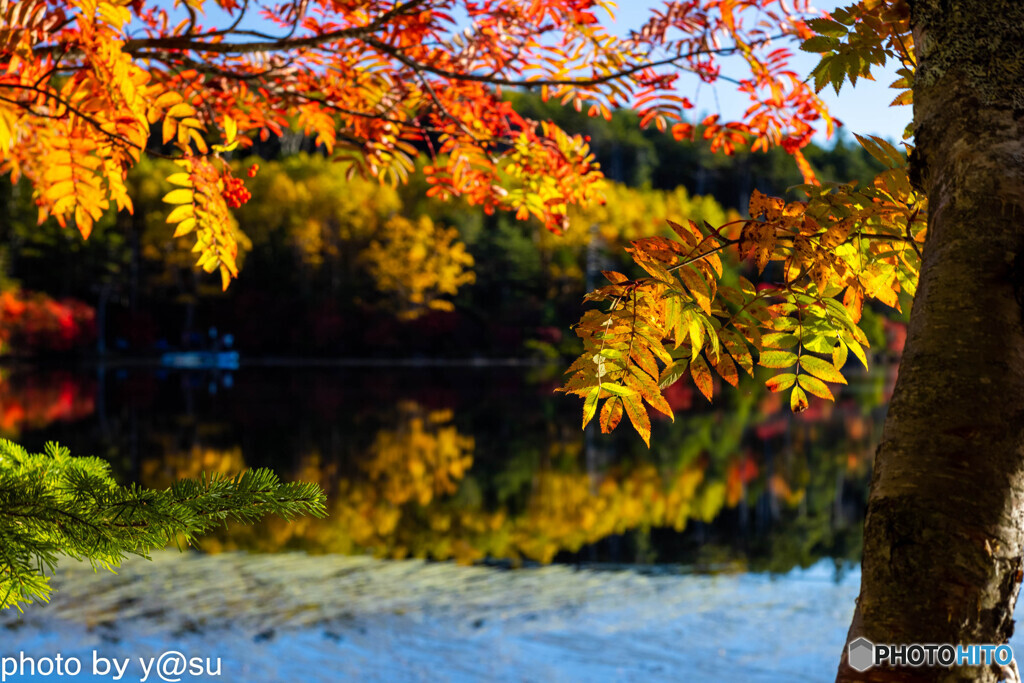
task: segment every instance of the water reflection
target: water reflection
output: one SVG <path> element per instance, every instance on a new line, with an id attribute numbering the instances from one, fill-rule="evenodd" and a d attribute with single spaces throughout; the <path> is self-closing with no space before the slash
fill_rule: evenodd
<path id="1" fill-rule="evenodd" d="M 95 410 L 95 383 L 68 372 L 59 371 L 42 374 L 13 373 L 0 371 L 0 435 L 15 439 L 23 430 L 42 429 L 57 421 L 76 421 L 90 416 Z"/>
<path id="2" fill-rule="evenodd" d="M 220 375 L 127 368 L 95 372 L 6 371 L 0 378 L 0 435 L 18 438 L 31 449 L 55 438 L 79 453 L 107 457 L 120 475 L 156 488 L 202 471 L 235 472 L 245 467 L 272 466 L 285 477 L 319 482 L 329 494 L 330 517 L 285 523 L 273 518 L 253 527 L 229 526 L 201 542 L 207 552 L 242 548 L 266 553 L 298 548 L 321 553 L 369 553 L 388 558 L 422 557 L 470 562 L 552 562 L 677 563 L 784 571 L 828 557 L 856 562 L 870 465 L 893 375 L 880 371 L 844 387 L 836 404 L 819 403 L 797 417 L 753 380 L 727 393 L 714 408 L 698 402 L 684 385 L 668 397 L 680 408 L 693 405 L 673 422 L 657 422 L 650 452 L 626 429 L 610 437 L 578 429 L 578 405 L 550 392 L 557 383 L 557 369 L 242 369 L 228 382 Z"/>

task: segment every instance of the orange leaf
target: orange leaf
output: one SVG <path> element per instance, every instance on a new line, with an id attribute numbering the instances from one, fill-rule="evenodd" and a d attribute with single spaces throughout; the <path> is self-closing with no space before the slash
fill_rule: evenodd
<path id="1" fill-rule="evenodd" d="M 712 400 L 713 388 L 713 382 L 712 377 L 707 365 L 702 356 L 698 354 L 692 360 L 690 364 L 690 369 L 694 382 L 697 387 L 709 402 Z"/>
<path id="2" fill-rule="evenodd" d="M 633 395 L 622 398 L 626 412 L 629 417 L 631 422 L 649 448 L 650 445 L 650 436 L 651 428 L 648 415 L 639 396 Z"/>
<path id="3" fill-rule="evenodd" d="M 726 382 L 735 387 L 738 386 L 738 382 L 739 378 L 737 368 L 731 357 L 725 353 L 720 354 L 718 363 L 714 364 L 716 370 Z"/>
<path id="4" fill-rule="evenodd" d="M 623 400 L 617 397 L 612 397 L 606 401 L 601 411 L 600 420 L 601 429 L 603 433 L 611 433 L 617 427 L 621 420 L 623 413 Z"/>

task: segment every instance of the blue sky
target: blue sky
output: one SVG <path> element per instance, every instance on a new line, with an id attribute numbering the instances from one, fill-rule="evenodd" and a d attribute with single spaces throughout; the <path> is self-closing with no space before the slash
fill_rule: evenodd
<path id="1" fill-rule="evenodd" d="M 889 64 L 886 69 L 875 75 L 875 81 L 859 80 L 855 88 L 846 83 L 838 96 L 830 86 L 820 93 L 835 118 L 842 120 L 846 133 L 871 134 L 895 141 L 900 140 L 904 129 L 911 119 L 911 106 L 888 107 L 897 93 L 887 86 L 897 78 L 895 65 Z M 723 83 L 716 88 L 717 100 L 704 85 L 698 99 L 694 100 L 699 110 L 716 113 L 721 109 L 723 116 L 730 114 L 735 116 L 745 110 L 748 100 L 746 96 L 737 94 L 728 83 Z M 664 5 L 664 0 L 618 0 L 615 22 L 623 34 L 628 30 L 642 25 L 653 9 Z M 790 45 L 779 44 L 791 48 L 795 54 L 793 64 L 798 73 L 808 75 L 817 63 L 817 56 L 800 51 L 795 43 Z M 831 10 L 837 6 L 851 3 L 832 0 L 812 0 L 814 5 L 820 9 Z M 728 69 L 723 67 L 722 75 L 730 75 Z M 692 99 L 693 91 L 682 93 Z"/>

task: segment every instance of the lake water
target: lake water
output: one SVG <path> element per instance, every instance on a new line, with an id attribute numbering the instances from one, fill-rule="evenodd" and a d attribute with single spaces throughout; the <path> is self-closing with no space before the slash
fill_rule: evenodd
<path id="1" fill-rule="evenodd" d="M 687 386 L 675 386 L 668 396 L 677 420 L 656 420 L 651 450 L 625 424 L 612 436 L 579 429 L 580 400 L 552 393 L 560 380 L 558 367 L 326 365 L 295 367 L 243 367 L 238 372 L 184 372 L 141 367 L 6 370 L 0 377 L 0 433 L 34 450 L 52 438 L 80 453 L 108 458 L 119 478 L 162 488 L 178 477 L 268 465 L 288 479 L 318 481 L 328 493 L 329 518 L 228 527 L 202 540 L 199 553 L 161 552 L 153 562 L 132 561 L 116 576 L 68 564 L 52 604 L 1 617 L 7 628 L 2 653 L 78 656 L 90 670 L 93 657 L 150 657 L 170 648 L 223 660 L 221 676 L 181 676 L 182 680 L 822 680 L 833 675 L 852 612 L 870 467 L 895 373 L 883 367 L 839 390 L 836 403 L 817 403 L 799 416 L 754 380 L 725 390 L 712 406 Z M 134 660 L 122 680 L 142 680 L 141 664 Z M 71 680 L 115 680 L 111 675 Z"/>

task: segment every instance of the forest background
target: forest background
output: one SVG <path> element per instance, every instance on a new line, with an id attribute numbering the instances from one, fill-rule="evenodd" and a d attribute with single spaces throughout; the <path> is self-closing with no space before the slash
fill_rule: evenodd
<path id="1" fill-rule="evenodd" d="M 583 295 L 599 282 L 601 269 L 630 270 L 624 248 L 633 240 L 666 231 L 664 218 L 721 224 L 743 213 L 753 190 L 781 197 L 802 178 L 786 152 L 713 154 L 698 132 L 695 141 L 676 141 L 654 129 L 642 130 L 634 112 L 618 111 L 606 122 L 521 91 L 507 95 L 520 113 L 590 137 L 590 146 L 607 177 L 604 204 L 573 212 L 568 231 L 554 236 L 536 222 L 504 214 L 488 215 L 461 202 L 430 200 L 421 175 L 399 188 L 353 177 L 319 153 L 312 139 L 295 132 L 261 142 L 232 160 L 236 174 L 244 178 L 253 198 L 235 212 L 242 276 L 225 293 L 218 278 L 196 269 L 187 241 L 173 238 L 167 221 L 168 161 L 144 160 L 129 172 L 128 185 L 137 208 L 134 214 L 108 212 L 87 240 L 51 219 L 38 226 L 29 184 L 0 185 L 0 354 L 7 356 L 155 356 L 167 350 L 208 348 L 213 327 L 247 357 L 464 358 L 566 358 L 580 351 L 569 325 L 580 317 Z M 814 143 L 804 153 L 822 180 L 869 182 L 882 167 L 861 147 L 841 134 L 829 148 Z M 862 324 L 876 352 L 900 343 L 903 315 L 882 307 L 866 312 Z M 740 274 L 740 264 L 730 264 L 731 279 Z"/>

